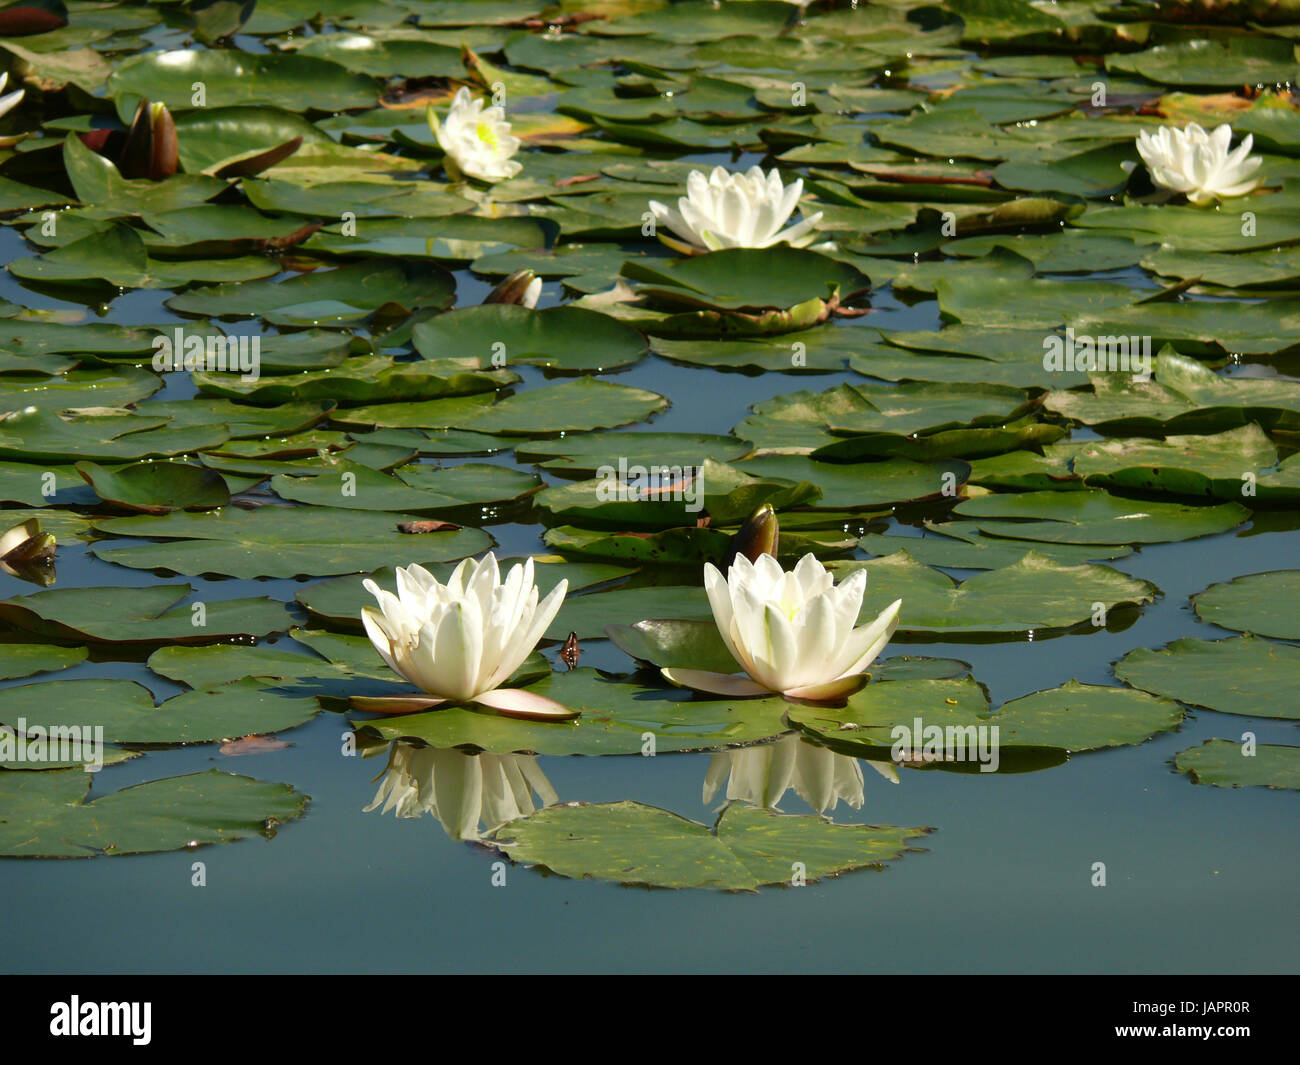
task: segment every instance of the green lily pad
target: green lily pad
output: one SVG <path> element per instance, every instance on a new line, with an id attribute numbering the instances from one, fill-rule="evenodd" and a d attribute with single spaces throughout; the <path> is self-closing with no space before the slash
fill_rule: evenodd
<path id="1" fill-rule="evenodd" d="M 706 888 L 729 891 L 755 891 L 762 886 L 789 885 L 799 869 L 804 883 L 866 867 L 879 868 L 910 850 L 906 841 L 924 835 L 929 829 L 834 824 L 816 815 L 786 815 L 739 805 L 727 806 L 713 828 L 651 806 L 625 801 L 605 804 L 568 804 L 549 807 L 496 829 L 489 839 L 514 861 L 540 866 L 560 876 L 663 888 Z M 752 3 L 732 6 L 754 7 L 775 5 Z"/>
<path id="2" fill-rule="evenodd" d="M 98 644 L 203 643 L 239 637 L 260 637 L 286 630 L 294 619 L 285 605 L 265 597 L 207 601 L 198 599 L 193 604 L 179 605 L 194 590 L 188 584 L 141 587 L 100 587 L 53 589 L 0 601 L 0 621 L 48 638 Z"/>
<path id="3" fill-rule="evenodd" d="M 1167 348 L 1157 355 L 1152 381 L 1127 380 L 1124 375 L 1090 374 L 1093 392 L 1051 392 L 1044 402 L 1049 410 L 1109 434 L 1158 436 L 1192 433 L 1212 433 L 1256 422 L 1265 432 L 1277 429 L 1293 432 L 1300 430 L 1300 383 L 1279 378 L 1222 378 L 1195 360 L 1177 354 Z"/>
<path id="4" fill-rule="evenodd" d="M 1099 603 L 1108 611 L 1122 604 L 1142 604 L 1153 600 L 1159 589 L 1104 565 L 1064 565 L 1031 551 L 1010 565 L 979 573 L 961 582 L 914 560 L 906 550 L 869 562 L 839 562 L 832 565 L 839 577 L 857 568 L 866 568 L 869 580 L 859 621 L 869 621 L 896 599 L 902 599 L 899 632 L 959 634 L 985 632 L 1019 632 L 1043 629 L 1062 629 L 1091 622 Z"/>
<path id="5" fill-rule="evenodd" d="M 443 217 L 362 219 L 344 229 L 343 223 L 321 229 L 303 244 L 304 250 L 351 256 L 395 256 L 416 259 L 425 257 L 466 262 L 514 248 L 544 248 L 553 242 L 557 227 L 543 220 L 520 217 L 495 218 L 472 215 L 452 215 Z"/>
<path id="6" fill-rule="evenodd" d="M 1211 739 L 1197 747 L 1180 752 L 1174 757 L 1176 771 L 1187 775 L 1193 783 L 1225 787 L 1257 786 L 1293 790 L 1300 789 L 1300 748 L 1282 745 L 1258 745 L 1248 757 L 1239 742 L 1220 739 Z"/>
<path id="7" fill-rule="evenodd" d="M 602 755 L 639 754 L 651 732 L 658 753 L 714 749 L 768 739 L 789 731 L 783 716 L 788 705 L 783 699 L 695 700 L 679 689 L 649 688 L 622 678 L 607 677 L 592 669 L 583 668 L 553 674 L 527 689 L 579 711 L 582 716 L 566 722 L 539 722 L 508 718 L 484 711 L 457 707 L 394 717 L 354 721 L 358 728 L 377 733 L 385 739 L 412 739 L 440 748 L 462 746 L 494 753 L 533 752 L 542 755 Z"/>
<path id="8" fill-rule="evenodd" d="M 176 312 L 215 316 L 260 316 L 275 325 L 300 326 L 345 326 L 364 322 L 376 311 L 393 304 L 404 313 L 423 308 L 447 309 L 454 300 L 455 280 L 444 268 L 428 263 L 418 265 L 397 261 L 355 263 L 304 274 L 280 282 L 264 281 L 200 288 L 171 297 L 165 304 Z"/>
<path id="9" fill-rule="evenodd" d="M 1237 503 L 1197 506 L 1169 502 L 1125 500 L 1102 491 L 1047 491 L 990 495 L 963 500 L 954 509 L 954 514 L 971 519 L 983 533 L 1014 539 L 1079 544 L 1127 544 L 1176 542 L 1229 531 L 1247 520 L 1251 513 Z"/>
<path id="10" fill-rule="evenodd" d="M 248 735 L 278 732 L 301 725 L 319 712 L 319 704 L 312 697 L 295 697 L 263 688 L 253 681 L 243 681 L 210 691 L 193 691 L 172 697 L 156 707 L 150 690 L 132 681 L 117 679 L 78 679 L 35 683 L 8 688 L 1 716 L 6 724 L 16 728 L 21 720 L 29 734 L 34 727 L 48 728 L 75 723 L 87 729 L 102 727 L 106 742 L 135 745 L 203 743 Z"/>
<path id="11" fill-rule="evenodd" d="M 241 283 L 268 278 L 279 272 L 279 266 L 271 260 L 256 256 L 202 260 L 168 261 L 150 258 L 141 237 L 130 227 L 119 224 L 44 253 L 40 257 L 16 259 L 9 263 L 9 271 L 20 279 L 46 284 L 75 283 L 97 280 L 122 288 L 172 289 L 196 282 L 222 282 Z"/>
<path id="12" fill-rule="evenodd" d="M 581 529 L 573 526 L 559 526 L 546 530 L 542 538 L 548 546 L 572 556 L 635 564 L 698 565 L 706 561 L 722 561 L 731 543 L 732 533 L 713 528 L 687 527 L 648 532 L 607 532 Z M 778 558 L 793 561 L 810 551 L 820 555 L 846 554 L 855 547 L 858 538 L 831 531 L 800 535 L 787 532 L 781 533 Z"/>
<path id="13" fill-rule="evenodd" d="M 1068 545 L 1041 543 L 1030 544 L 983 536 L 976 530 L 964 531 L 962 537 L 943 535 L 950 526 L 930 526 L 930 530 L 942 535 L 923 536 L 867 534 L 859 540 L 859 547 L 870 555 L 884 557 L 904 550 L 915 560 L 928 566 L 963 569 L 996 569 L 1016 563 L 1030 550 L 1061 565 L 1072 566 L 1096 560 L 1124 557 L 1132 553 L 1131 547 L 1106 547 L 1098 545 Z M 953 532 L 961 529 L 962 523 L 954 523 Z"/>
<path id="14" fill-rule="evenodd" d="M 43 672 L 50 672 L 69 668 L 86 660 L 89 652 L 86 647 L 63 647 L 45 644 L 5 643 L 0 645 L 0 680 L 19 678 Z"/>
<path id="15" fill-rule="evenodd" d="M 1265 472 L 1277 465 L 1277 450 L 1257 425 L 1251 424 L 1217 434 L 1170 436 L 1161 442 L 1137 438 L 1117 439 L 1058 446 L 1068 447 L 1073 473 L 1084 478 L 1088 485 L 1220 500 L 1239 500 L 1252 506 L 1290 506 L 1300 502 L 1300 483 L 1288 483 L 1285 466 L 1280 476 Z M 1048 454 L 1054 454 L 1057 448 L 1048 448 Z"/>
<path id="16" fill-rule="evenodd" d="M 96 369 L 75 369 L 55 377 L 33 374 L 10 374 L 0 377 L 0 410 L 19 411 L 32 406 L 56 411 L 90 407 L 125 406 L 147 398 L 162 386 L 161 379 L 146 370 L 133 367 L 116 367 Z"/>
<path id="17" fill-rule="evenodd" d="M 471 463 L 440 469 L 429 466 L 406 466 L 391 476 L 348 461 L 344 457 L 333 471 L 309 472 L 304 476 L 281 474 L 272 479 L 270 487 L 283 498 L 300 503 L 374 511 L 405 511 L 420 513 L 478 506 L 486 518 L 490 506 L 516 502 L 538 490 L 542 484 L 535 476 L 522 471 L 484 463 Z"/>
<path id="18" fill-rule="evenodd" d="M 289 53 L 256 53 L 221 49 L 148 52 L 127 58 L 116 67 L 107 84 L 109 95 L 133 93 L 167 105 L 174 112 L 194 108 L 263 105 L 300 110 L 336 111 L 371 106 L 377 102 L 377 82 L 326 59 Z M 204 99 L 196 103 L 194 82 L 204 85 Z"/>
<path id="19" fill-rule="evenodd" d="M 747 442 L 728 435 L 615 431 L 599 431 L 564 436 L 558 439 L 521 441 L 514 448 L 517 461 L 535 463 L 548 472 L 562 477 L 578 479 L 595 476 L 600 468 L 609 465 L 611 456 L 623 457 L 628 467 L 637 466 L 698 467 L 708 460 L 724 463 L 743 457 L 753 448 Z"/>
<path id="20" fill-rule="evenodd" d="M 1115 676 L 1134 687 L 1192 705 L 1228 713 L 1264 718 L 1300 719 L 1300 649 L 1250 635 L 1221 640 L 1179 639 L 1158 651 L 1138 647 L 1115 663 Z"/>
<path id="21" fill-rule="evenodd" d="M 512 395 L 485 409 L 459 427 L 508 436 L 550 435 L 565 432 L 612 428 L 645 420 L 667 408 L 669 401 L 655 392 L 586 377 Z"/>
<path id="22" fill-rule="evenodd" d="M 940 751 L 949 755 L 958 753 L 946 748 L 949 727 L 965 732 L 952 735 L 966 746 L 966 760 L 974 760 L 977 733 L 970 726 L 989 728 L 981 743 L 983 748 L 1047 747 L 1076 752 L 1142 743 L 1159 733 L 1175 728 L 1183 719 L 1183 709 L 1172 701 L 1121 687 L 1080 684 L 1073 680 L 1058 688 L 1041 691 L 1007 703 L 992 713 L 982 687 L 970 677 L 946 680 L 904 680 L 870 684 L 851 697 L 841 710 L 792 705 L 789 715 L 792 724 L 843 753 L 869 753 L 903 744 L 902 750 L 911 753 L 922 750 L 926 730 L 934 725 L 945 731 Z M 921 721 L 921 735 L 916 735 L 915 720 Z M 991 732 L 992 726 L 998 727 L 996 741 Z"/>
<path id="23" fill-rule="evenodd" d="M 126 462 L 155 457 L 163 457 L 215 446 L 225 441 L 231 435 L 224 424 L 209 424 L 172 428 L 161 418 L 126 414 L 101 416 L 95 415 L 64 417 L 52 411 L 37 408 L 0 414 L 0 458 L 14 458 L 29 462 L 65 462 L 81 460 Z"/>
<path id="24" fill-rule="evenodd" d="M 0 773 L 0 804 L 6 812 L 0 823 L 0 857 L 91 857 L 179 850 L 202 844 L 229 842 L 257 833 L 271 835 L 274 827 L 303 815 L 309 798 L 288 785 L 263 782 L 215 770 L 143 783 L 87 801 L 91 776 L 77 768 L 43 773 Z"/>
<path id="25" fill-rule="evenodd" d="M 1221 39 L 1192 39 L 1156 45 L 1144 51 L 1129 55 L 1107 56 L 1107 70 L 1132 73 L 1162 84 L 1212 87 L 1287 81 L 1295 77 L 1296 61 L 1292 43 L 1270 37 L 1225 37 Z"/>
<path id="26" fill-rule="evenodd" d="M 360 355 L 320 370 L 246 381 L 237 373 L 212 373 L 199 371 L 194 374 L 195 385 L 203 392 L 255 404 L 270 405 L 301 401 L 331 400 L 346 404 L 366 404 L 398 400 L 415 401 L 492 391 L 518 381 L 518 375 L 508 371 L 480 371 L 472 360 L 439 360 L 437 364 L 400 362 L 390 357 Z"/>
<path id="27" fill-rule="evenodd" d="M 1300 570 L 1283 570 L 1239 576 L 1230 581 L 1214 584 L 1191 598 L 1197 614 L 1202 620 L 1228 629 L 1287 640 L 1300 640 L 1300 621 L 1291 607 L 1300 593 Z"/>
<path id="28" fill-rule="evenodd" d="M 416 325 L 412 333 L 415 349 L 427 358 L 466 356 L 478 359 L 482 366 L 526 363 L 559 370 L 600 372 L 633 364 L 643 358 L 648 348 L 643 337 L 635 330 L 602 314 L 576 307 L 555 307 L 537 311 L 517 305 L 486 304 L 452 311 Z"/>
<path id="29" fill-rule="evenodd" d="M 626 480 L 620 479 L 617 468 L 610 466 L 593 479 L 544 488 L 534 502 L 556 522 L 615 528 L 669 528 L 688 525 L 707 513 L 714 523 L 723 524 L 741 523 L 765 502 L 778 510 L 817 503 L 821 492 L 809 481 L 766 477 L 707 459 L 697 470 L 693 467 L 630 471 Z"/>
<path id="30" fill-rule="evenodd" d="M 955 495 L 958 486 L 965 483 L 969 468 L 967 464 L 956 460 L 927 464 L 898 460 L 847 465 L 819 461 L 802 455 L 771 455 L 748 459 L 733 468 L 761 476 L 811 482 L 820 488 L 823 496 L 814 504 L 821 509 L 865 510 L 944 495 Z"/>
<path id="31" fill-rule="evenodd" d="M 145 462 L 109 469 L 87 461 L 76 464 L 77 470 L 101 499 L 128 510 L 151 514 L 162 514 L 177 510 L 207 510 L 227 506 L 231 494 L 219 474 L 202 466 L 170 462 Z"/>
<path id="32" fill-rule="evenodd" d="M 781 246 L 762 249 L 729 249 L 654 264 L 630 259 L 623 265 L 622 276 L 644 283 L 639 292 L 654 300 L 680 307 L 727 310 L 754 311 L 769 308 L 788 308 L 811 299 L 826 299 L 837 293 L 842 300 L 868 291 L 871 279 L 850 265 L 809 250 Z"/>
<path id="33" fill-rule="evenodd" d="M 139 569 L 161 569 L 188 574 L 218 573 L 239 578 L 326 575 L 370 569 L 397 561 L 460 559 L 487 549 L 494 543 L 488 533 L 467 527 L 416 534 L 401 533 L 397 525 L 415 519 L 396 514 L 316 506 L 312 507 L 266 507 L 251 511 L 229 508 L 206 514 L 177 512 L 167 515 L 105 519 L 95 522 L 97 531 L 124 536 L 156 538 L 161 542 L 131 546 L 96 545 L 91 552 L 106 561 Z"/>

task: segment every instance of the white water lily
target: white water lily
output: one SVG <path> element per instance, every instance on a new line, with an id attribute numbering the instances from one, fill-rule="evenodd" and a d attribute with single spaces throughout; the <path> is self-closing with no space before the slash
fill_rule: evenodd
<path id="1" fill-rule="evenodd" d="M 775 808 L 789 789 L 819 814 L 834 810 L 841 800 L 858 810 L 864 802 L 864 778 L 858 760 L 807 742 L 799 735 L 789 735 L 769 744 L 713 754 L 703 788 L 703 801 L 708 805 L 724 786 L 727 801 L 738 800 L 766 808 Z M 897 773 L 891 764 L 868 761 L 870 766 L 893 783 L 898 783 Z"/>
<path id="2" fill-rule="evenodd" d="M 485 182 L 492 183 L 514 177 L 523 167 L 511 158 L 519 149 L 521 141 L 511 133 L 511 127 L 501 106 L 485 107 L 482 98 L 471 98 L 468 88 L 462 87 L 455 94 L 445 120 L 440 121 L 431 104 L 427 111 L 429 124 L 447 158 L 448 169 Z"/>
<path id="3" fill-rule="evenodd" d="M 377 599 L 378 607 L 364 606 L 361 617 L 367 634 L 390 668 L 434 698 L 412 700 L 409 709 L 422 709 L 445 701 L 476 702 L 514 716 L 543 717 L 574 716 L 566 707 L 532 692 L 499 687 L 528 657 L 558 612 L 567 591 L 568 581 L 563 579 L 540 604 L 532 558 L 514 566 L 503 583 L 496 558 L 490 551 L 480 563 L 466 558 L 455 569 L 445 586 L 418 564 L 396 569 L 398 595 L 388 592 L 368 578 L 362 585 Z"/>
<path id="4" fill-rule="evenodd" d="M 1256 187 L 1260 179 L 1251 177 L 1262 163 L 1262 156 L 1249 157 L 1253 135 L 1247 134 L 1235 150 L 1229 151 L 1233 130 L 1225 123 L 1208 135 L 1197 123 L 1191 123 L 1184 129 L 1163 126 L 1153 134 L 1143 130 L 1137 134 L 1136 146 L 1154 184 L 1186 196 L 1190 203 L 1200 205 L 1219 199 L 1243 195 Z"/>
<path id="5" fill-rule="evenodd" d="M 530 814 L 559 800 L 557 794 L 533 756 L 472 754 L 458 750 L 423 747 L 400 741 L 391 746 L 387 768 L 375 779 L 381 781 L 373 801 L 364 808 L 367 813 L 382 806 L 381 814 L 393 810 L 398 818 L 417 818 L 427 813 L 438 819 L 449 837 L 459 840 L 473 840 L 504 823 Z M 534 801 L 534 791 L 541 802 Z"/>
<path id="6" fill-rule="evenodd" d="M 677 210 L 652 200 L 649 207 L 657 223 L 666 226 L 682 240 L 678 241 L 660 234 L 660 240 L 676 250 L 689 253 L 741 247 L 763 248 L 784 242 L 796 247 L 807 247 L 815 237 L 814 230 L 823 215 L 820 211 L 781 232 L 781 228 L 799 203 L 803 187 L 802 178 L 785 187 L 776 168 L 766 174 L 756 165 L 744 173 L 734 173 L 718 166 L 706 177 L 702 170 L 691 171 L 687 181 L 687 195 L 679 198 Z"/>
<path id="7" fill-rule="evenodd" d="M 780 693 L 789 698 L 823 701 L 839 700 L 860 689 L 868 679 L 863 674 L 887 644 L 896 628 L 901 600 L 895 601 L 867 625 L 855 626 L 866 589 L 866 569 L 858 569 L 839 585 L 811 552 L 787 573 L 770 554 L 761 554 L 755 563 L 740 554 L 724 578 L 713 564 L 705 564 L 704 582 L 718 631 L 730 652 L 748 677 L 686 668 L 664 668 L 663 675 L 675 684 L 705 692 L 729 696 L 750 696 Z"/>
<path id="8" fill-rule="evenodd" d="M 12 110 L 23 98 L 26 90 L 20 89 L 10 93 L 0 96 L 0 117 Z M 0 93 L 3 93 L 8 81 L 8 71 L 0 73 Z"/>

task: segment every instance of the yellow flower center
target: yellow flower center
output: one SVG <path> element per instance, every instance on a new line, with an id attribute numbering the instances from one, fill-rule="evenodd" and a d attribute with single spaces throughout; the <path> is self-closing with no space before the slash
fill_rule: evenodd
<path id="1" fill-rule="evenodd" d="M 476 135 L 478 139 L 494 151 L 499 150 L 500 144 L 497 136 L 494 130 L 488 123 L 480 121 L 476 126 Z"/>

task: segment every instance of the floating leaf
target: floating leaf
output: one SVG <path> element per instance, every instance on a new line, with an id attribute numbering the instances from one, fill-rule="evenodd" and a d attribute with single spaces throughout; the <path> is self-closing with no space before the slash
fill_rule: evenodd
<path id="1" fill-rule="evenodd" d="M 215 770 L 148 782 L 86 801 L 92 777 L 77 768 L 43 773 L 0 773 L 0 804 L 6 815 L 0 822 L 0 855 L 8 857 L 92 857 L 186 849 L 200 844 L 228 842 L 256 833 L 270 834 L 273 827 L 303 815 L 309 798 L 288 785 L 263 782 Z"/>
<path id="2" fill-rule="evenodd" d="M 1300 621 L 1292 607 L 1300 595 L 1300 570 L 1283 570 L 1240 576 L 1226 582 L 1214 584 L 1191 598 L 1197 614 L 1202 620 L 1228 629 L 1287 640 L 1300 640 Z"/>
<path id="3" fill-rule="evenodd" d="M 1254 745 L 1248 756 L 1240 742 L 1212 738 L 1197 747 L 1182 751 L 1175 756 L 1174 765 L 1178 772 L 1188 775 L 1193 783 L 1225 787 L 1260 786 L 1277 789 L 1300 790 L 1300 748 L 1281 745 Z"/>
<path id="4" fill-rule="evenodd" d="M 219 573 L 240 578 L 296 576 L 300 574 L 323 575 L 370 569 L 399 560 L 458 559 L 488 549 L 493 541 L 485 531 L 467 528 L 411 535 L 397 531 L 402 515 L 317 506 L 313 507 L 271 507 L 250 511 L 227 508 L 207 515 L 178 512 L 163 516 L 113 518 L 96 522 L 96 530 L 117 535 L 158 538 L 161 542 L 132 546 L 99 545 L 92 549 L 97 558 L 138 569 L 162 569 L 189 574 Z"/>
<path id="5" fill-rule="evenodd" d="M 865 867 L 877 868 L 910 850 L 906 841 L 924 835 L 929 829 L 834 824 L 816 815 L 786 815 L 735 804 L 724 810 L 713 829 L 654 807 L 628 801 L 604 804 L 565 804 L 552 806 L 498 828 L 488 839 L 515 861 L 543 867 L 559 875 L 577 879 L 592 878 L 652 887 L 755 891 L 760 887 L 792 883 L 792 862 L 802 863 L 807 882 Z"/>
<path id="6" fill-rule="evenodd" d="M 142 587 L 93 587 L 50 590 L 0 601 L 0 620 L 41 636 L 83 643 L 206 643 L 236 637 L 259 637 L 287 629 L 293 620 L 286 605 L 267 598 L 230 599 L 179 605 L 193 590 L 189 584 Z"/>
<path id="7" fill-rule="evenodd" d="M 1252 636 L 1244 636 L 1223 640 L 1179 639 L 1158 651 L 1137 647 L 1115 664 L 1115 675 L 1124 682 L 1142 690 L 1222 712 L 1264 718 L 1300 719 L 1300 648 Z"/>

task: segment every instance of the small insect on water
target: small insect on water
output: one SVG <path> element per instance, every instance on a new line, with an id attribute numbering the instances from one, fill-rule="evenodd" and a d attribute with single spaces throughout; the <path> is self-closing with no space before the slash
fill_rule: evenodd
<path id="1" fill-rule="evenodd" d="M 581 651 L 576 632 L 571 631 L 565 641 L 560 651 L 560 657 L 565 663 L 570 671 L 576 667 Z"/>

